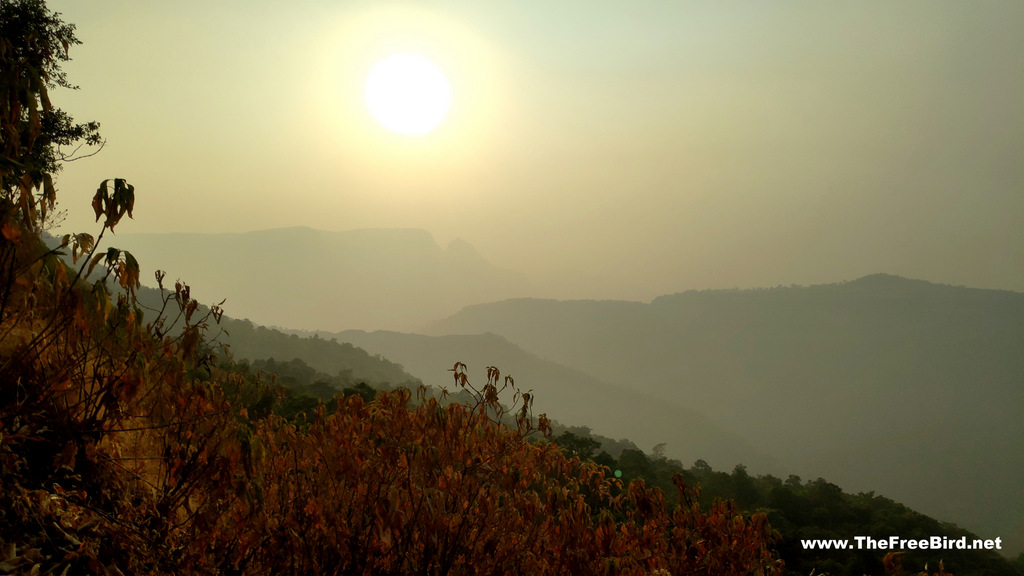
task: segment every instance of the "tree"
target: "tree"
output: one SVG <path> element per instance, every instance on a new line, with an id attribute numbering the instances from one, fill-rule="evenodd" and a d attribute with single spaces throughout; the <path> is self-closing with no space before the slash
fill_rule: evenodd
<path id="1" fill-rule="evenodd" d="M 751 478 L 744 465 L 738 464 L 734 469 L 731 476 L 733 492 L 737 504 L 740 509 L 750 509 L 757 505 L 760 494 L 752 478 Z"/>
<path id="2" fill-rule="evenodd" d="M 601 447 L 600 443 L 592 438 L 578 435 L 566 430 L 552 440 L 561 447 L 568 455 L 577 457 L 581 460 L 589 460 L 593 458 L 596 451 Z"/>
<path id="3" fill-rule="evenodd" d="M 19 226 L 35 230 L 55 205 L 57 198 L 52 176 L 60 170 L 62 162 L 72 160 L 82 145 L 100 145 L 99 124 L 94 122 L 78 124 L 66 113 L 52 105 L 48 92 L 53 87 L 73 88 L 60 65 L 69 60 L 69 47 L 80 43 L 74 34 L 75 26 L 62 22 L 58 14 L 50 12 L 42 0 L 17 0 L 0 3 L 0 140 L 0 223 L 8 240 L 17 233 Z"/>
<path id="4" fill-rule="evenodd" d="M 230 467 L 222 465 L 233 434 L 224 393 L 204 383 L 201 373 L 211 365 L 210 347 L 203 337 L 206 319 L 185 285 L 178 283 L 147 325 L 133 291 L 139 286 L 138 264 L 130 254 L 113 248 L 97 253 L 99 239 L 133 211 L 135 189 L 122 179 L 104 180 L 93 197 L 92 207 L 102 228 L 98 239 L 88 234 L 66 234 L 57 250 L 48 248 L 41 236 L 56 204 L 55 173 L 84 146 L 101 144 L 95 123 L 80 124 L 50 103 L 49 88 L 72 87 L 60 67 L 77 41 L 73 25 L 64 23 L 39 0 L 0 1 L 0 561 L 7 571 L 30 573 L 100 573 L 113 564 L 128 573 L 174 573 L 190 532 L 178 523 L 182 505 L 203 514 L 211 505 L 196 497 L 199 485 L 215 497 L 220 491 L 204 481 Z M 166 313 L 173 308 L 182 328 L 169 337 Z M 69 249 L 73 265 L 62 260 L 62 249 Z M 108 280 L 120 287 L 114 293 Z M 219 308 L 209 314 L 219 319 Z"/>

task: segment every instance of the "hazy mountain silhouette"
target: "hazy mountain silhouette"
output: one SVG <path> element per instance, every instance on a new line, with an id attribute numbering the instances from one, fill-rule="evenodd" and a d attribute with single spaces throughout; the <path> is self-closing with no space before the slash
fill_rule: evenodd
<path id="1" fill-rule="evenodd" d="M 529 294 L 532 288 L 523 276 L 490 265 L 472 246 L 458 238 L 442 249 L 424 229 L 368 229 L 332 232 L 299 227 L 231 234 L 119 234 L 109 243 L 132 252 L 143 266 L 143 281 L 152 284 L 152 262 L 168 273 L 168 281 L 181 277 L 193 287 L 193 294 L 208 303 L 227 298 L 226 309 L 236 317 L 248 317 L 259 324 L 311 329 L 409 329 L 455 312 L 467 305 Z"/>
<path id="2" fill-rule="evenodd" d="M 981 533 L 1011 541 L 1016 550 L 1024 548 L 1024 417 L 1024 294 L 938 285 L 886 275 L 875 275 L 842 284 L 751 290 L 692 291 L 658 298 L 650 303 L 519 299 L 469 307 L 429 328 L 431 335 L 497 332 L 525 350 L 646 394 L 702 413 L 779 462 L 777 472 L 828 477 L 850 490 L 876 490 L 936 517 L 950 519 Z"/>
<path id="3" fill-rule="evenodd" d="M 768 459 L 735 434 L 682 403 L 656 398 L 537 357 L 493 334 L 436 337 L 381 331 L 347 331 L 334 334 L 321 333 L 323 338 L 335 338 L 398 363 L 408 372 L 428 384 L 456 390 L 447 371 L 457 360 L 466 363 L 470 370 L 471 383 L 484 384 L 486 367 L 493 365 L 514 378 L 518 387 L 524 391 L 532 389 L 536 395 L 535 414 L 544 412 L 564 425 L 588 426 L 597 434 L 633 441 L 648 452 L 657 443 L 667 443 L 674 453 L 688 455 L 691 462 L 701 457 L 716 467 L 730 469 L 738 463 L 767 466 Z"/>

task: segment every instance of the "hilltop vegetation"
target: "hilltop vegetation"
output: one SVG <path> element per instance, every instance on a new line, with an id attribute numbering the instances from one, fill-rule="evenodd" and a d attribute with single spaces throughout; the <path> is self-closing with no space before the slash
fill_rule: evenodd
<path id="1" fill-rule="evenodd" d="M 764 512 L 781 537 L 776 545 L 780 557 L 785 563 L 785 574 L 800 575 L 829 573 L 835 576 L 855 576 L 884 573 L 883 559 L 876 550 L 810 550 L 802 548 L 801 539 L 848 539 L 861 534 L 883 539 L 894 534 L 909 539 L 925 539 L 935 536 L 957 539 L 963 537 L 973 542 L 978 536 L 954 525 L 940 522 L 872 492 L 853 494 L 843 492 L 840 487 L 821 478 L 805 481 L 793 474 L 784 480 L 770 475 L 751 475 L 743 465 L 737 465 L 730 473 L 713 470 L 704 460 L 698 460 L 689 468 L 663 455 L 664 445 L 657 447 L 654 455 L 633 448 L 624 450 L 614 456 L 603 450 L 606 439 L 592 436 L 587 429 L 565 430 L 552 439 L 568 453 L 620 471 L 623 482 L 642 478 L 648 486 L 669 490 L 678 475 L 688 485 L 698 488 L 697 501 L 705 507 L 719 500 L 732 501 L 741 513 Z M 1012 565 L 995 550 L 945 550 L 941 551 L 907 551 L 902 559 L 907 570 L 921 570 L 927 563 L 934 567 L 941 558 L 946 569 L 957 575 L 1014 576 L 1024 573 L 1024 564 Z"/>
<path id="2" fill-rule="evenodd" d="M 494 334 L 488 334 L 433 337 L 381 331 L 371 332 L 348 331 L 337 333 L 321 333 L 320 338 L 346 342 L 399 363 L 413 376 L 430 385 L 442 384 L 446 366 L 442 359 L 456 358 L 470 365 L 492 364 L 509 367 L 513 376 L 537 393 L 538 410 L 557 415 L 558 420 L 569 424 L 586 425 L 605 436 L 629 439 L 644 447 L 667 441 L 673 454 L 680 457 L 704 458 L 717 467 L 728 468 L 741 462 L 758 469 L 765 469 L 771 461 L 726 427 L 702 415 L 685 402 L 664 400 L 536 356 Z M 321 369 L 315 359 L 300 355 L 306 362 Z"/>
<path id="3" fill-rule="evenodd" d="M 940 522 L 874 492 L 851 494 L 822 478 L 806 481 L 792 474 L 784 480 L 771 475 L 755 475 L 739 464 L 730 472 L 717 471 L 701 459 L 688 468 L 678 461 L 664 457 L 665 444 L 656 446 L 653 454 L 645 453 L 629 440 L 616 440 L 595 434 L 585 427 L 566 427 L 552 421 L 555 433 L 551 438 L 567 455 L 604 466 L 609 477 L 617 476 L 625 484 L 638 479 L 666 494 L 674 494 L 679 480 L 693 489 L 688 496 L 707 510 L 718 501 L 730 501 L 736 515 L 763 512 L 780 536 L 774 547 L 785 564 L 784 574 L 802 575 L 827 572 L 835 576 L 856 576 L 884 573 L 883 556 L 876 550 L 808 550 L 801 547 L 801 539 L 848 539 L 856 534 L 882 538 L 897 534 L 908 539 L 926 539 L 936 536 L 954 540 L 965 536 L 971 542 L 981 537 L 952 524 Z M 1024 572 L 1024 566 L 1014 566 L 995 550 L 946 550 L 942 551 L 910 551 L 902 558 L 905 569 L 920 570 L 928 563 L 934 567 L 940 558 L 946 569 L 958 575 L 1016 576 Z M 345 382 L 317 371 L 298 358 L 289 362 L 255 361 L 252 369 L 274 369 L 280 382 L 290 386 L 286 406 L 314 407 L 317 401 L 309 395 L 334 396 Z M 348 388 L 343 393 L 371 398 L 377 394 L 373 390 Z M 284 408 L 280 413 L 295 414 L 295 408 Z"/>

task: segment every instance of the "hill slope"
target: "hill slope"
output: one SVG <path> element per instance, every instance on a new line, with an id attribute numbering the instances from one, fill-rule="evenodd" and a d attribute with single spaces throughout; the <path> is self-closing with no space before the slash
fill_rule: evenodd
<path id="1" fill-rule="evenodd" d="M 427 384 L 452 387 L 446 368 L 460 360 L 469 366 L 472 381 L 482 383 L 486 366 L 493 365 L 514 377 L 518 387 L 536 392 L 535 413 L 546 413 L 564 425 L 588 426 L 598 434 L 614 438 L 628 438 L 648 450 L 656 444 L 665 443 L 668 453 L 691 462 L 702 458 L 716 466 L 730 468 L 739 463 L 761 466 L 769 465 L 768 459 L 735 434 L 681 403 L 661 400 L 537 357 L 493 334 L 436 337 L 380 331 L 373 332 L 347 331 L 328 336 L 390 359 Z"/>
<path id="2" fill-rule="evenodd" d="M 1024 461 L 1017 456 L 1024 447 L 1024 353 L 1024 293 L 952 287 L 876 274 L 844 284 L 759 290 L 688 292 L 659 298 L 650 303 L 586 301 L 513 300 L 471 307 L 430 327 L 431 334 L 471 334 L 493 329 L 522 348 L 658 398 L 676 402 L 703 413 L 778 461 L 781 471 L 832 478 L 849 490 L 877 490 L 934 516 L 951 519 L 977 531 L 1003 537 L 1016 549 L 1024 549 Z"/>

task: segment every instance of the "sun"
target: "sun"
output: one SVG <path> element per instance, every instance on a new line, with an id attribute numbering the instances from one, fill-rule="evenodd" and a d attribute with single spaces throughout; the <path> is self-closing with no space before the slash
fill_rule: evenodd
<path id="1" fill-rule="evenodd" d="M 379 123 L 389 130 L 404 135 L 424 135 L 436 129 L 446 117 L 451 106 L 452 92 L 447 78 L 431 61 L 417 54 L 400 53 L 391 55 L 381 60 L 373 67 L 366 80 L 364 96 L 368 110 Z"/>

